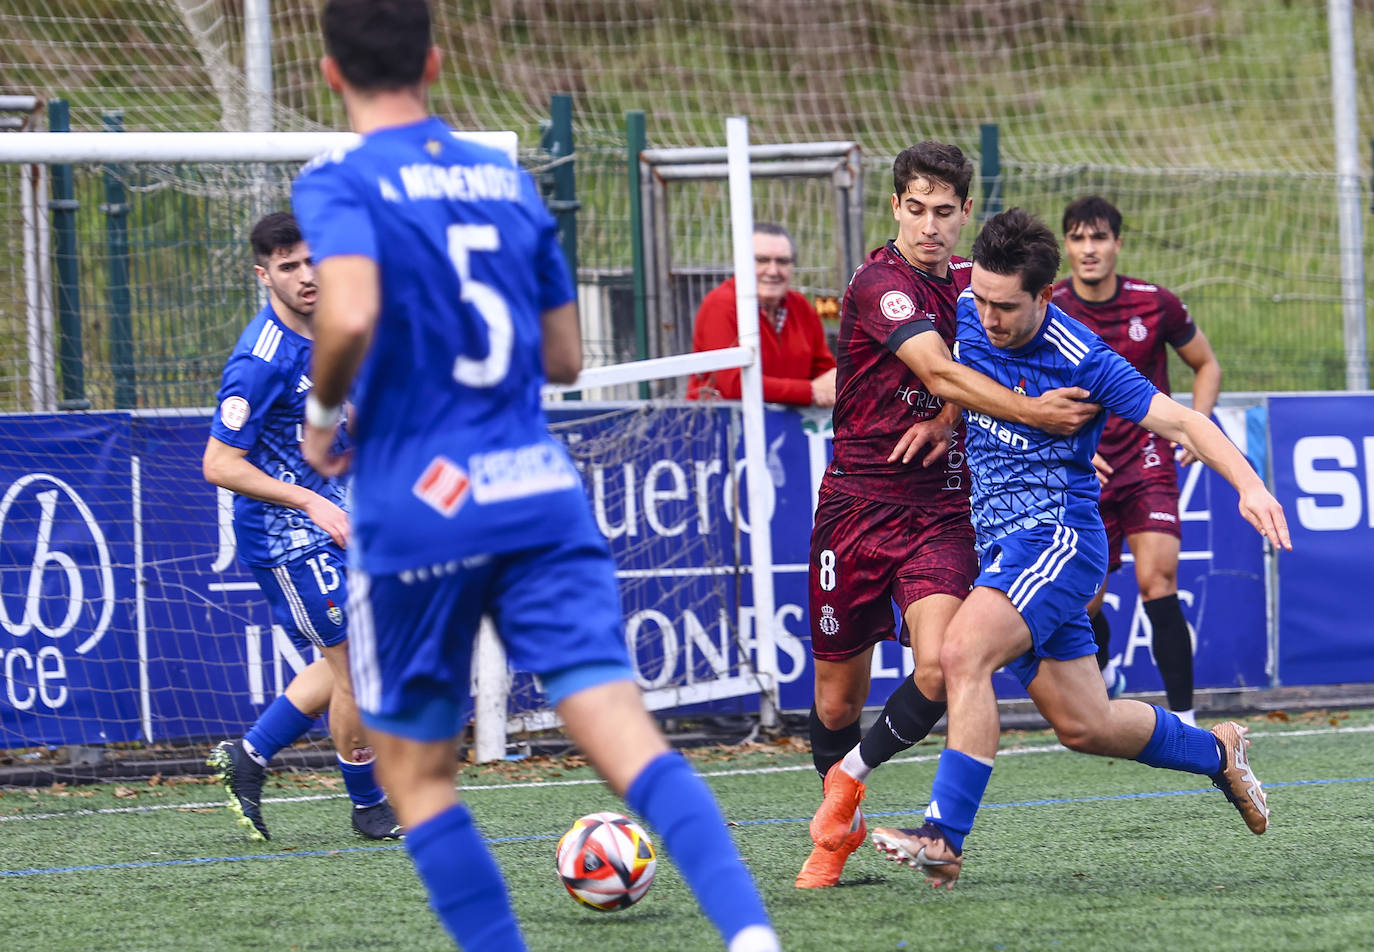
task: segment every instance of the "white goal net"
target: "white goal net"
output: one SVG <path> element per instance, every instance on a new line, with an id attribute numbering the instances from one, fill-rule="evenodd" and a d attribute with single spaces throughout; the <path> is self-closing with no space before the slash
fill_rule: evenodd
<path id="1" fill-rule="evenodd" d="M 223 361 L 244 323 L 259 306 L 246 236 L 259 215 L 288 206 L 289 183 L 301 159 L 350 137 L 108 135 L 93 144 L 81 136 L 20 135 L 0 138 L 0 254 L 11 251 L 0 361 L 0 698 L 0 760 L 48 764 L 70 759 L 62 776 L 100 775 L 100 760 L 172 757 L 190 745 L 242 732 L 309 658 L 274 627 L 254 580 L 236 560 L 227 495 L 204 482 L 199 465 Z M 554 429 L 581 469 L 595 516 L 617 559 L 627 642 L 651 707 L 682 712 L 756 710 L 763 681 L 754 673 L 758 633 L 751 621 L 751 559 L 747 539 L 743 418 L 739 407 L 664 400 L 605 404 L 568 400 L 549 394 Z M 534 679 L 512 672 L 498 730 L 536 730 L 553 724 Z M 654 369 L 602 368 L 600 379 L 611 384 L 746 363 L 744 350 L 685 356 Z M 21 146 L 30 163 L 7 162 L 2 149 Z M 64 163 L 40 152 L 39 141 L 64 149 Z"/>

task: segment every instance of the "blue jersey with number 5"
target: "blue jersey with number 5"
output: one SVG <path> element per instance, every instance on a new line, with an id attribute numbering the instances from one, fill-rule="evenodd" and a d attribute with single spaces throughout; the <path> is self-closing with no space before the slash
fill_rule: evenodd
<path id="1" fill-rule="evenodd" d="M 549 436 L 539 394 L 543 379 L 540 314 L 575 297 L 554 224 L 530 178 L 503 153 L 459 138 L 442 121 L 431 119 L 375 131 L 354 148 L 324 155 L 304 168 L 293 186 L 293 208 L 317 264 L 336 256 L 362 256 L 378 265 L 381 300 L 375 335 L 350 397 L 355 405 L 354 555 L 371 574 L 390 573 L 525 547 L 547 538 L 550 526 L 583 522 L 575 513 L 586 506 L 580 478 L 561 446 Z"/>

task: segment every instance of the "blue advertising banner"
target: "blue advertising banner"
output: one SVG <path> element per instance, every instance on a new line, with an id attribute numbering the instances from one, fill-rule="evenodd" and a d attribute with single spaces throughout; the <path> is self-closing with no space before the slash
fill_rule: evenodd
<path id="1" fill-rule="evenodd" d="M 142 736 L 139 655 L 132 609 L 135 586 L 127 414 L 62 417 L 0 416 L 0 565 L 0 747 L 53 743 L 128 741 Z"/>
<path id="2" fill-rule="evenodd" d="M 1275 491 L 1286 512 L 1295 551 L 1279 556 L 1278 588 L 1279 656 L 1278 677 L 1282 684 L 1315 684 L 1374 681 L 1374 630 L 1364 598 L 1374 587 L 1374 416 L 1374 394 L 1279 396 L 1269 398 L 1269 427 Z"/>
<path id="3" fill-rule="evenodd" d="M 255 583 L 236 559 L 228 495 L 205 483 L 200 470 L 209 419 L 200 413 L 0 415 L 0 747 L 217 737 L 241 731 L 308 661 L 273 624 Z M 596 520 L 616 555 L 627 635 L 641 685 L 679 713 L 757 709 L 750 666 L 758 648 L 749 568 L 752 515 L 745 504 L 742 430 L 735 407 L 564 404 L 550 415 L 582 471 Z M 1203 688 L 1268 684 L 1261 543 L 1235 511 L 1235 494 L 1217 476 L 1196 466 L 1184 476 L 1180 595 L 1197 640 L 1197 684 Z M 1374 668 L 1374 652 L 1356 650 L 1355 625 L 1316 624 L 1317 585 L 1329 593 L 1333 578 L 1350 579 L 1343 591 L 1358 591 L 1353 551 L 1369 551 L 1371 521 L 1362 506 L 1374 436 L 1353 431 L 1332 438 L 1346 443 L 1301 443 L 1317 454 L 1296 477 L 1308 502 L 1286 500 L 1291 512 L 1316 514 L 1322 543 L 1340 542 L 1339 554 L 1285 582 L 1285 606 L 1300 619 L 1284 680 L 1348 680 L 1352 656 Z M 792 711 L 810 708 L 812 687 L 807 600 L 807 560 L 814 502 L 830 452 L 828 414 L 769 407 L 766 416 L 768 492 L 774 562 L 775 640 L 782 706 Z M 1149 655 L 1149 631 L 1129 564 L 1110 581 L 1108 611 L 1131 690 L 1157 690 L 1160 684 Z M 911 668 L 909 655 L 894 639 L 875 650 L 869 704 L 880 704 Z M 516 709 L 538 703 L 538 686 L 517 677 Z M 999 674 L 997 688 L 1004 697 L 1022 693 L 1014 679 Z M 1293 447 L 1281 450 L 1276 430 L 1276 455 L 1290 461 L 1284 477 L 1293 485 Z M 1298 409 L 1277 424 L 1296 440 Z"/>
<path id="4" fill-rule="evenodd" d="M 1270 686 L 1270 663 L 1266 632 L 1263 542 L 1238 512 L 1238 494 L 1222 477 L 1198 462 L 1180 472 L 1180 519 L 1182 535 L 1178 573 L 1178 595 L 1194 641 L 1194 683 L 1198 689 Z M 1104 612 L 1112 628 L 1111 650 L 1122 662 L 1127 692 L 1162 692 L 1163 684 L 1153 660 L 1151 627 L 1137 585 L 1134 562 L 1127 546 L 1121 569 L 1109 576 Z"/>

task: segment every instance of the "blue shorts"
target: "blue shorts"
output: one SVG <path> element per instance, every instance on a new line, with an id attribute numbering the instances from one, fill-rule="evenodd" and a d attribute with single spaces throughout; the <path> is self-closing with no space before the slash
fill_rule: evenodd
<path id="1" fill-rule="evenodd" d="M 348 583 L 345 557 L 341 549 L 330 546 L 317 549 L 289 563 L 276 566 L 250 566 L 251 570 L 269 604 L 275 623 L 281 625 L 297 649 L 305 650 L 312 646 L 327 647 L 343 642 L 347 636 L 345 608 L 348 602 Z"/>
<path id="2" fill-rule="evenodd" d="M 980 557 L 980 574 L 974 585 L 995 588 L 1006 593 L 1030 630 L 1033 648 L 1005 666 L 1027 688 L 1038 671 L 1040 658 L 1067 660 L 1096 654 L 1097 648 L 1085 606 L 1097 592 L 1106 575 L 1107 545 L 1105 532 L 1100 525 L 1091 529 L 1062 526 L 1041 526 L 1012 533 L 987 546 Z"/>
<path id="3" fill-rule="evenodd" d="M 477 557 L 390 575 L 373 575 L 354 569 L 350 610 L 350 657 L 355 696 L 362 719 L 368 727 L 418 741 L 446 739 L 458 733 L 469 717 L 472 650 L 481 616 L 490 615 L 512 667 L 541 676 L 551 703 L 583 688 L 633 677 L 625 641 L 613 562 L 603 540 L 599 538 L 555 541 L 547 546 Z"/>

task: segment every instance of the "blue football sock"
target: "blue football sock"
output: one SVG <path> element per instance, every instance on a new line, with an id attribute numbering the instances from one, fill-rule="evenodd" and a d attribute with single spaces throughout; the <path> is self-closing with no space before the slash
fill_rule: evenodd
<path id="1" fill-rule="evenodd" d="M 464 805 L 456 805 L 407 831 L 404 844 L 429 895 L 430 905 L 447 931 L 465 952 L 523 952 L 527 948 L 520 934 L 500 872 Z"/>
<path id="2" fill-rule="evenodd" d="M 265 761 L 271 759 L 278 751 L 299 739 L 315 723 L 315 718 L 303 713 L 284 695 L 280 695 L 272 702 L 243 738 Z"/>
<path id="3" fill-rule="evenodd" d="M 1156 717 L 1155 729 L 1150 740 L 1134 759 L 1149 766 L 1175 769 L 1208 776 L 1215 775 L 1221 768 L 1221 754 L 1215 736 L 1208 731 L 1184 724 L 1175 716 L 1158 705 L 1153 705 Z"/>
<path id="4" fill-rule="evenodd" d="M 354 763 L 338 758 L 339 766 L 349 796 L 355 806 L 360 808 L 372 806 L 387 798 L 375 779 L 373 767 L 375 761 L 371 759 L 364 763 Z"/>
<path id="5" fill-rule="evenodd" d="M 959 751 L 946 748 L 940 756 L 925 819 L 936 824 L 954 849 L 962 851 L 964 839 L 970 831 L 992 772 L 993 767 Z"/>
<path id="6" fill-rule="evenodd" d="M 727 826 L 708 787 L 680 754 L 667 751 L 649 763 L 632 782 L 626 795 L 626 803 L 649 822 L 696 896 L 703 911 L 718 928 L 727 945 L 742 930 L 752 925 L 771 926 L 757 889 L 737 851 Z"/>

